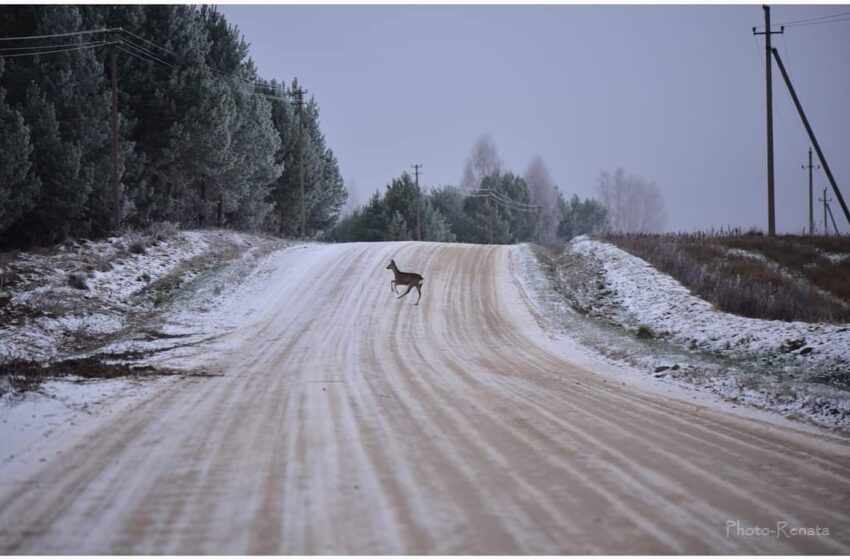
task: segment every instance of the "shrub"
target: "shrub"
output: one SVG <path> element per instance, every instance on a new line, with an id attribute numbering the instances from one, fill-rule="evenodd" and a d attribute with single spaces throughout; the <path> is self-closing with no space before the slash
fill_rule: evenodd
<path id="1" fill-rule="evenodd" d="M 172 222 L 164 221 L 154 223 L 149 226 L 146 231 L 147 235 L 154 239 L 156 241 L 163 241 L 172 238 L 178 234 L 178 225 Z"/>

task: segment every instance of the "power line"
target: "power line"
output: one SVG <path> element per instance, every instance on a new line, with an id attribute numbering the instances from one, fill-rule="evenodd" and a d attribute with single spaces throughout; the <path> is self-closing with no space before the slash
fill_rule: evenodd
<path id="1" fill-rule="evenodd" d="M 453 188 L 465 196 L 476 198 L 487 198 L 499 204 L 503 207 L 512 210 L 527 212 L 537 212 L 541 210 L 540 206 L 529 204 L 514 200 L 499 192 L 492 189 L 478 189 L 465 194 L 461 189 Z"/>
<path id="2" fill-rule="evenodd" d="M 156 61 L 149 59 L 134 52 L 126 48 L 123 44 L 119 43 L 115 46 L 123 52 L 135 58 L 153 65 L 160 65 Z"/>
<path id="3" fill-rule="evenodd" d="M 132 32 L 123 28 L 119 28 L 120 31 L 148 44 L 176 58 L 180 64 L 186 66 L 185 62 L 180 61 L 180 55 L 171 50 Z M 222 75 L 235 78 L 248 84 L 252 85 L 257 81 L 248 79 L 233 73 L 229 73 L 221 70 L 202 62 L 201 64 L 211 70 Z"/>
<path id="4" fill-rule="evenodd" d="M 131 48 L 147 58 L 169 67 L 173 67 L 175 65 L 163 60 L 150 52 L 146 49 L 124 39 L 123 38 L 120 42 L 121 45 L 125 45 Z"/>
<path id="5" fill-rule="evenodd" d="M 119 26 L 118 30 L 153 46 L 167 53 L 179 58 L 180 57 L 176 53 L 149 40 Z"/>
<path id="6" fill-rule="evenodd" d="M 180 60 L 180 56 L 173 51 L 122 27 L 84 30 L 73 32 L 39 35 L 7 37 L 0 37 L 0 41 L 12 41 L 35 40 L 51 38 L 77 36 L 94 34 L 123 33 L 143 42 L 176 58 L 178 64 L 187 67 L 186 63 Z M 247 84 L 257 87 L 257 79 L 253 80 L 231 73 L 220 70 L 205 63 L 200 64 L 221 75 L 235 78 Z M 176 65 L 167 62 L 155 55 L 147 49 L 125 38 L 124 41 L 142 52 L 146 55 L 163 63 L 172 66 Z M 48 48 L 48 46 L 32 46 L 33 49 Z M 52 54 L 54 51 L 47 51 L 40 54 Z M 101 46 L 107 43 L 99 43 L 91 46 Z M 20 47 L 13 50 L 22 50 L 29 47 Z M 2 55 L 3 58 L 15 56 L 13 55 Z"/>
<path id="7" fill-rule="evenodd" d="M 42 49 L 60 48 L 69 47 L 79 47 L 99 44 L 103 41 L 91 41 L 93 42 L 75 43 L 69 43 L 49 45 L 14 47 L 0 47 L 0 51 L 36 51 Z"/>
<path id="8" fill-rule="evenodd" d="M 539 206 L 515 200 L 500 192 L 493 189 L 479 189 L 479 192 L 484 192 L 489 194 L 504 201 L 506 204 L 510 204 L 519 208 L 523 208 L 528 209 L 537 210 L 540 208 Z"/>
<path id="9" fill-rule="evenodd" d="M 0 38 L 0 41 L 32 40 L 36 39 L 40 39 L 71 36 L 115 32 L 121 28 L 108 28 L 110 29 L 86 30 L 75 32 L 62 33 L 45 35 L 22 36 L 10 37 L 4 37 Z"/>
<path id="10" fill-rule="evenodd" d="M 259 92 L 255 92 L 251 95 L 254 95 L 272 100 L 283 101 L 288 103 L 292 102 L 288 99 L 276 96 L 266 94 Z"/>
<path id="11" fill-rule="evenodd" d="M 59 50 L 31 52 L 27 53 L 7 54 L 0 55 L 0 58 L 11 58 L 25 56 L 33 56 L 49 54 L 60 53 L 75 51 L 86 49 L 94 48 L 107 45 L 114 44 L 113 42 L 108 42 L 104 41 L 90 46 L 84 46 L 75 48 L 71 48 Z"/>
<path id="12" fill-rule="evenodd" d="M 819 22 L 832 22 L 829 20 L 850 16 L 850 12 L 843 12 L 841 13 L 818 17 L 792 21 L 779 23 L 778 25 L 783 25 L 787 27 L 813 24 Z"/>
<path id="13" fill-rule="evenodd" d="M 190 66 L 185 62 L 183 62 L 178 54 L 171 50 L 130 31 L 123 28 L 118 28 L 119 31 L 125 33 L 170 55 L 176 59 L 175 64 L 171 64 L 163 60 L 152 53 L 147 49 L 133 43 L 127 39 L 123 39 L 152 58 L 170 66 L 180 65 L 184 68 Z M 234 78 L 254 88 L 263 88 L 274 93 L 282 93 L 288 95 L 283 89 L 268 85 L 256 78 L 252 80 L 231 72 L 229 73 L 221 70 L 202 62 L 201 65 L 216 73 L 226 77 Z M 268 99 L 289 102 L 286 99 L 257 92 L 252 92 L 253 95 L 259 95 Z"/>
<path id="14" fill-rule="evenodd" d="M 132 47 L 138 53 L 130 53 L 125 49 L 121 49 L 130 54 L 132 54 L 141 60 L 151 63 L 155 61 L 170 67 L 179 66 L 186 68 L 190 67 L 187 63 L 178 61 L 173 64 L 166 61 L 154 54 L 149 50 L 137 44 L 126 38 L 121 38 L 121 45 L 126 45 Z M 282 86 L 274 86 L 268 85 L 258 80 L 253 81 L 242 77 L 224 72 L 203 63 L 201 64 L 207 68 L 226 77 L 233 77 L 252 87 L 286 95 L 289 95 Z M 286 102 L 290 102 L 290 100 L 276 95 L 272 95 L 254 90 L 250 95 L 256 95 L 271 100 Z M 170 54 L 179 59 L 179 56 L 171 51 L 137 35 L 122 29 L 125 32 Z"/>
<path id="15" fill-rule="evenodd" d="M 850 17 L 846 17 L 842 18 L 825 21 L 808 23 L 803 24 L 789 25 L 784 26 L 790 28 L 803 26 L 818 25 L 832 23 L 837 23 L 846 21 L 850 20 Z"/>

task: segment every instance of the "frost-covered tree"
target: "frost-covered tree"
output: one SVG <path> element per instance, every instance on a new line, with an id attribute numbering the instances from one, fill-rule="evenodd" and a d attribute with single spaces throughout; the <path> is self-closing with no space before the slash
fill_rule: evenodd
<path id="1" fill-rule="evenodd" d="M 396 211 L 389 222 L 387 234 L 387 240 L 400 241 L 411 240 L 411 234 L 407 222 L 400 212 Z"/>
<path id="2" fill-rule="evenodd" d="M 559 193 L 558 203 L 561 216 L 557 231 L 558 237 L 564 240 L 568 240 L 580 235 L 600 232 L 606 228 L 606 212 L 604 207 L 594 199 L 589 198 L 581 201 L 575 193 L 567 203 Z"/>
<path id="3" fill-rule="evenodd" d="M 30 139 L 30 131 L 20 113 L 5 102 L 6 91 L 0 87 L 0 235 L 4 235 L 4 232 L 24 214 L 34 207 L 40 188 L 40 181 L 33 171 L 30 159 L 33 149 Z M 0 76 L 3 72 L 3 60 L 0 58 Z"/>
<path id="4" fill-rule="evenodd" d="M 243 103 L 241 125 L 235 132 L 233 139 L 232 164 L 220 178 L 222 183 L 219 205 L 218 225 L 231 225 L 240 229 L 259 230 L 275 206 L 270 199 L 272 184 L 282 173 L 282 164 L 276 163 L 276 156 L 280 149 L 280 138 L 275 129 L 271 117 L 271 103 L 263 98 L 245 94 L 242 99 Z"/>
<path id="5" fill-rule="evenodd" d="M 31 157 L 34 173 L 40 178 L 41 188 L 35 204 L 31 211 L 13 228 L 18 237 L 37 242 L 52 242 L 88 228 L 81 227 L 80 223 L 85 215 L 90 192 L 87 187 L 85 177 L 80 177 L 82 162 L 82 148 L 79 143 L 62 140 L 53 104 L 49 102 L 37 84 L 33 83 L 28 89 L 22 111 L 31 131 L 34 149 Z"/>
<path id="6" fill-rule="evenodd" d="M 312 98 L 304 101 L 300 111 L 293 102 L 274 103 L 273 120 L 281 140 L 281 151 L 278 158 L 284 163 L 283 173 L 272 186 L 272 197 L 276 203 L 275 220 L 279 231 L 286 235 L 296 235 L 300 232 L 301 214 L 301 199 L 299 179 L 303 144 L 304 187 L 306 204 L 307 235 L 316 235 L 331 228 L 338 218 L 340 210 L 345 201 L 347 195 L 335 155 L 326 145 L 324 135 L 320 129 L 318 103 Z M 287 92 L 291 100 L 295 98 L 294 92 L 300 87 L 295 79 Z"/>
<path id="7" fill-rule="evenodd" d="M 65 157 L 48 165 L 44 156 L 36 171 L 43 182 L 67 182 L 66 189 L 73 189 L 73 197 L 84 200 L 81 214 L 67 215 L 63 213 L 47 216 L 42 227 L 44 231 L 34 232 L 31 224 L 24 224 L 17 231 L 30 230 L 26 237 L 32 240 L 48 240 L 70 234 L 85 235 L 98 232 L 104 216 L 93 215 L 89 199 L 107 185 L 110 169 L 108 138 L 109 124 L 108 94 L 103 75 L 103 49 L 81 48 L 50 54 L 12 58 L 1 81 L 11 94 L 10 99 L 29 120 L 42 119 L 42 115 L 24 109 L 26 104 L 35 102 L 51 109 L 52 115 L 43 117 L 55 120 L 59 131 L 49 124 L 39 127 L 39 134 L 33 133 L 32 140 L 37 152 L 41 152 L 39 145 L 51 145 L 52 139 L 39 140 L 40 130 L 59 137 L 60 141 L 79 153 L 77 157 Z M 49 6 L 14 6 L 0 13 L 0 35 L 47 35 L 59 33 L 72 33 L 86 29 L 87 24 L 78 6 L 53 5 Z M 62 39 L 62 44 L 72 47 L 91 41 L 91 37 L 71 35 Z M 37 87 L 39 102 L 31 96 L 32 86 Z M 69 207 L 67 201 L 55 205 L 56 209 Z M 75 201 L 70 207 L 78 208 Z M 47 173 L 56 174 L 50 178 Z"/>
<path id="8" fill-rule="evenodd" d="M 550 173 L 541 156 L 537 156 L 532 159 L 527 168 L 524 176 L 528 189 L 531 202 L 541 208 L 534 225 L 533 239 L 538 243 L 548 245 L 554 243 L 557 237 L 557 232 L 559 221 L 558 194 Z"/>
<path id="9" fill-rule="evenodd" d="M 455 242 L 457 239 L 456 235 L 452 232 L 451 225 L 444 215 L 432 205 L 430 198 L 424 198 L 422 210 L 423 218 L 423 240 L 427 241 L 442 242 Z"/>
<path id="10" fill-rule="evenodd" d="M 431 206 L 436 210 L 440 212 L 450 226 L 451 230 L 458 240 L 463 241 L 470 241 L 476 233 L 477 229 L 473 220 L 470 215 L 464 212 L 464 205 L 465 197 L 463 193 L 454 187 L 446 186 L 431 191 L 428 198 Z"/>
<path id="11" fill-rule="evenodd" d="M 461 188 L 468 191 L 480 188 L 482 180 L 487 176 L 499 174 L 501 170 L 502 163 L 495 145 L 489 133 L 484 133 L 474 144 L 464 166 L 461 182 Z"/>
<path id="12" fill-rule="evenodd" d="M 403 172 L 401 176 L 392 180 L 392 181 L 387 187 L 384 196 L 384 207 L 387 214 L 388 218 L 392 218 L 395 214 L 399 214 L 403 219 L 405 223 L 415 231 L 417 216 L 416 210 L 417 206 L 418 189 L 413 179 L 407 172 Z"/>
<path id="13" fill-rule="evenodd" d="M 612 231 L 653 233 L 663 231 L 667 217 L 663 196 L 655 184 L 633 175 L 626 175 L 622 168 L 618 168 L 613 174 L 602 172 L 598 180 L 596 188 L 599 199 L 607 214 L 608 226 Z"/>
<path id="14" fill-rule="evenodd" d="M 144 226 L 164 219 L 188 226 L 215 224 L 246 229 L 264 229 L 290 235 L 298 231 L 300 223 L 298 120 L 291 104 L 292 88 L 269 89 L 277 84 L 260 80 L 241 34 L 213 6 L 159 5 L 81 6 L 55 5 L 51 6 L 12 6 L 0 11 L 0 36 L 71 34 L 61 40 L 74 50 L 9 59 L 0 78 L 0 87 L 6 91 L 2 112 L 4 123 L 4 189 L 22 174 L 21 153 L 35 182 L 0 200 L 3 229 L 14 226 L 18 243 L 47 241 L 68 235 L 102 235 L 111 231 L 112 204 L 109 48 L 85 43 L 109 39 L 122 41 L 118 52 L 118 168 L 123 194 L 123 220 L 127 226 Z M 305 186 L 309 235 L 331 229 L 347 196 L 336 156 L 327 144 L 320 127 L 316 100 L 308 99 L 303 110 Z M 72 35 L 78 30 L 121 28 L 125 30 L 107 34 Z M 33 185 L 44 183 L 42 204 L 36 207 Z M 46 40 L 26 45 L 44 47 Z"/>

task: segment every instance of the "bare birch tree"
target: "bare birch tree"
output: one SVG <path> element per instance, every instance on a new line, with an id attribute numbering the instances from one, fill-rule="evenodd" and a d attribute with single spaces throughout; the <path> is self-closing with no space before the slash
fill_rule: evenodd
<path id="1" fill-rule="evenodd" d="M 529 192 L 532 204 L 540 205 L 541 209 L 535 228 L 534 238 L 540 244 L 549 245 L 554 243 L 557 238 L 557 231 L 559 220 L 557 202 L 557 192 L 549 170 L 540 155 L 532 159 L 527 168 L 524 176 Z"/>
<path id="2" fill-rule="evenodd" d="M 475 143 L 470 154 L 465 163 L 461 183 L 461 188 L 465 190 L 474 190 L 480 188 L 481 182 L 483 178 L 500 172 L 502 164 L 495 145 L 489 133 L 484 133 Z"/>
<path id="3" fill-rule="evenodd" d="M 627 232 L 656 233 L 663 230 L 667 219 L 667 215 L 663 195 L 654 183 L 632 175 L 626 175 L 621 167 L 612 174 L 602 171 L 598 180 L 596 188 L 599 199 L 607 212 L 609 228 L 614 231 Z"/>

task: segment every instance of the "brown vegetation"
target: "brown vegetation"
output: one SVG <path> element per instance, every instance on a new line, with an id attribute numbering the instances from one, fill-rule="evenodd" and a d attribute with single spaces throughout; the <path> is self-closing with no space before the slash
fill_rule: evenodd
<path id="1" fill-rule="evenodd" d="M 641 234 L 608 234 L 603 239 L 647 261 L 723 311 L 749 317 L 777 320 L 842 323 L 850 320 L 850 258 L 831 259 L 825 253 L 850 255 L 850 237 L 780 236 L 772 238 L 758 233 L 735 233 L 645 235 Z"/>

